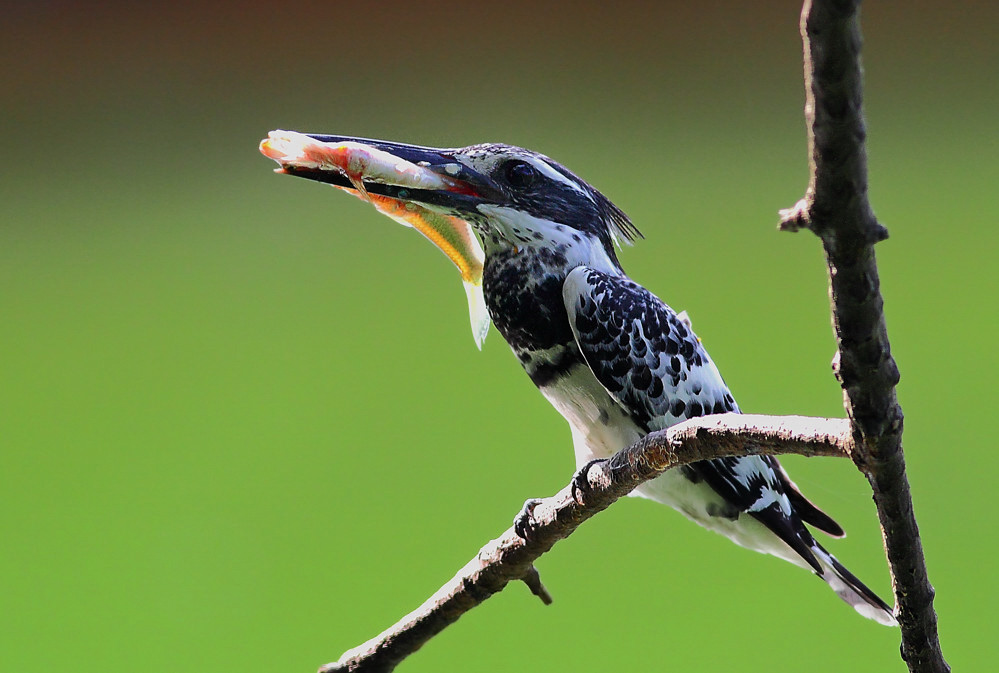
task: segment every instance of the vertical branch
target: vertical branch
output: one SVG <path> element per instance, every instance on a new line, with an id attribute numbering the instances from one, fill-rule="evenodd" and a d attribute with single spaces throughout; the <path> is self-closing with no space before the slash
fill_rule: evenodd
<path id="1" fill-rule="evenodd" d="M 842 387 L 856 447 L 852 457 L 872 486 L 892 575 L 898 618 L 902 633 L 902 656 L 911 671 L 942 673 L 950 670 L 942 656 L 933 604 L 934 590 L 929 582 L 906 474 L 901 442 L 903 415 L 894 390 L 900 375 L 890 352 L 873 244 L 888 238 L 887 230 L 877 222 L 867 197 L 866 131 L 862 113 L 862 76 L 860 58 L 859 0 L 805 0 L 800 26 L 804 47 L 810 179 L 805 198 L 782 215 L 781 230 L 811 229 L 822 241 L 829 273 L 833 324 L 838 350 L 833 366 Z"/>

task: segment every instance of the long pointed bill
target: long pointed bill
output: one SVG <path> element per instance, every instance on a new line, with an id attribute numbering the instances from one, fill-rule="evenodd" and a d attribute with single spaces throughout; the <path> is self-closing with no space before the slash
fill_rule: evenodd
<path id="1" fill-rule="evenodd" d="M 482 290 L 483 250 L 470 225 L 459 217 L 441 213 L 427 206 L 469 206 L 491 187 L 488 180 L 438 150 L 337 136 L 308 135 L 290 131 L 271 131 L 260 145 L 260 152 L 279 163 L 278 172 L 325 182 L 368 201 L 379 211 L 399 223 L 419 231 L 449 258 L 459 270 L 467 296 L 471 326 L 476 345 L 481 349 L 490 325 Z"/>

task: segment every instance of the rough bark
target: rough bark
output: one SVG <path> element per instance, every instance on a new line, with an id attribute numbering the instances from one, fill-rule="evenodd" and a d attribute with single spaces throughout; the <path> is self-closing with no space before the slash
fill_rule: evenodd
<path id="1" fill-rule="evenodd" d="M 934 591 L 929 581 L 909 489 L 901 443 L 903 415 L 894 390 L 900 375 L 890 351 L 874 245 L 888 237 L 888 231 L 878 223 L 868 200 L 865 122 L 862 113 L 862 75 L 860 55 L 859 1 L 806 0 L 800 23 L 804 52 L 810 178 L 805 198 L 783 214 L 781 228 L 787 230 L 810 229 L 821 239 L 829 273 L 833 325 L 838 349 L 833 368 L 844 392 L 844 402 L 856 446 L 852 458 L 870 482 L 881 523 L 896 599 L 896 612 L 902 632 L 902 656 L 911 671 L 942 673 L 950 670 L 941 653 L 933 604 Z"/>
<path id="2" fill-rule="evenodd" d="M 527 540 L 518 536 L 512 527 L 486 545 L 455 576 L 415 610 L 372 640 L 344 653 L 338 661 L 320 668 L 320 673 L 351 672 L 387 672 L 461 616 L 515 580 L 522 580 L 546 604 L 552 601 L 540 581 L 534 562 L 561 540 L 569 536 L 582 523 L 639 485 L 669 469 L 691 462 L 734 455 L 794 453 L 807 456 L 850 456 L 854 447 L 848 420 L 792 416 L 778 417 L 754 415 L 724 414 L 697 418 L 651 434 L 589 470 L 582 493 L 571 482 L 556 495 L 538 502 L 533 509 L 533 525 Z"/>

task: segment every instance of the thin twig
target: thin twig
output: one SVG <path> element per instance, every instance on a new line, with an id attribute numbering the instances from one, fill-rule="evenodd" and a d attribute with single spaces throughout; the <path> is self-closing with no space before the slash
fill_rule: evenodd
<path id="1" fill-rule="evenodd" d="M 541 581 L 539 572 L 533 565 L 529 567 L 526 575 L 520 579 L 522 579 L 534 595 L 538 597 L 545 605 L 551 605 L 553 600 L 547 589 Z"/>
<path id="2" fill-rule="evenodd" d="M 543 599 L 547 595 L 533 564 L 538 558 L 577 529 L 580 524 L 638 486 L 669 469 L 692 462 L 736 455 L 776 454 L 793 453 L 808 456 L 850 456 L 854 446 L 847 419 L 828 419 L 794 416 L 724 414 L 693 419 L 649 435 L 587 472 L 588 486 L 581 501 L 574 498 L 572 482 L 555 495 L 539 502 L 533 510 L 533 524 L 528 541 L 518 536 L 512 527 L 486 545 L 449 581 L 418 608 L 378 636 L 343 654 L 338 661 L 320 668 L 321 673 L 347 671 L 386 672 L 472 608 L 505 587 L 512 580 L 523 580 Z"/>
<path id="3" fill-rule="evenodd" d="M 782 214 L 782 230 L 809 229 L 821 238 L 829 271 L 833 321 L 838 350 L 833 367 L 844 391 L 844 403 L 856 445 L 852 458 L 871 483 L 892 575 L 902 639 L 902 656 L 912 672 L 943 673 L 950 670 L 941 653 L 933 604 L 934 591 L 929 581 L 906 476 L 901 440 L 903 415 L 894 390 L 900 375 L 890 352 L 873 244 L 886 239 L 889 232 L 877 222 L 867 196 L 866 131 L 862 113 L 862 76 L 860 57 L 859 1 L 806 0 L 800 20 L 805 59 L 806 106 L 811 176 L 805 198 Z"/>

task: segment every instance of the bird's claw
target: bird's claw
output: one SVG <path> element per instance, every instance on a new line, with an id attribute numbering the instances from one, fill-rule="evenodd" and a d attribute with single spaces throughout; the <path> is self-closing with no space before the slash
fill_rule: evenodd
<path id="1" fill-rule="evenodd" d="M 577 504 L 582 505 L 583 501 L 580 496 L 585 496 L 591 492 L 591 487 L 588 480 L 588 474 L 592 467 L 598 463 L 606 462 L 607 459 L 594 459 L 582 466 L 573 476 L 571 484 L 571 492 L 573 499 Z"/>
<path id="2" fill-rule="evenodd" d="M 513 527 L 516 534 L 527 542 L 530 539 L 536 526 L 536 522 L 533 516 L 533 512 L 536 506 L 543 501 L 538 498 L 531 498 L 526 500 L 522 508 L 513 521 Z"/>

